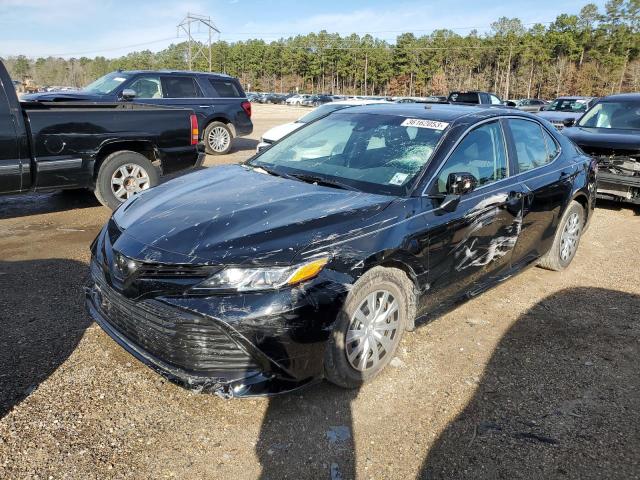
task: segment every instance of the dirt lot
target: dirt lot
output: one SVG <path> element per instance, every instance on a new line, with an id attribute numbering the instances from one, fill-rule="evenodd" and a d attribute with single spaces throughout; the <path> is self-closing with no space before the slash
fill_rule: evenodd
<path id="1" fill-rule="evenodd" d="M 598 209 L 571 268 L 560 274 L 534 268 L 450 312 L 422 324 L 417 331 L 404 337 L 398 360 L 376 381 L 350 393 L 323 383 L 302 392 L 272 399 L 224 401 L 214 396 L 191 393 L 167 382 L 127 354 L 86 317 L 81 289 L 87 272 L 89 244 L 110 213 L 91 200 L 77 195 L 58 193 L 0 198 L 0 478 L 310 478 L 541 478 L 640 478 L 640 249 L 640 216 L 632 210 L 609 205 Z M 231 156 L 208 159 L 207 165 L 243 160 L 252 153 L 259 135 L 269 127 L 298 117 L 302 109 L 259 105 L 254 109 L 255 133 Z"/>

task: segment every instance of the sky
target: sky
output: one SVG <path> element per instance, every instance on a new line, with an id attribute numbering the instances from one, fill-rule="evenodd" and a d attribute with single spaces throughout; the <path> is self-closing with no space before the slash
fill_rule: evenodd
<path id="1" fill-rule="evenodd" d="M 393 41 L 400 32 L 412 32 L 418 35 L 428 34 L 435 29 L 447 28 L 463 35 L 475 28 L 481 33 L 489 30 L 491 23 L 502 16 L 520 18 L 526 26 L 539 22 L 548 24 L 560 13 L 577 13 L 589 0 L 493 0 L 368 0 L 276 0 L 270 1 L 240 0 L 0 0 L 0 56 L 24 54 L 30 57 L 49 56 L 75 57 L 86 56 L 118 57 L 133 51 L 147 49 L 157 51 L 186 38 L 179 38 L 177 26 L 188 12 L 209 16 L 220 31 L 220 40 L 233 41 L 260 38 L 268 41 L 297 34 L 304 34 L 325 29 L 330 32 L 367 34 Z M 204 39 L 207 32 L 203 29 L 195 35 Z M 591 0 L 602 8 L 606 0 Z"/>

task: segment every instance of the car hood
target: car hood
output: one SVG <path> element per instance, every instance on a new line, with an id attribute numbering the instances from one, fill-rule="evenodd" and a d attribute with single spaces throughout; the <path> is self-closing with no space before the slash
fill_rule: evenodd
<path id="1" fill-rule="evenodd" d="M 359 227 L 366 219 L 385 208 L 395 198 L 386 196 L 320 186 L 255 172 L 247 167 L 233 165 L 207 169 L 183 176 L 156 187 L 134 198 L 116 211 L 113 219 L 123 232 L 114 246 L 123 253 L 139 260 L 215 264 L 290 264 L 302 248 Z M 130 245 L 127 250 L 118 246 Z"/>
<path id="2" fill-rule="evenodd" d="M 572 140 L 583 149 L 589 150 L 593 148 L 630 151 L 640 151 L 640 130 L 636 129 L 629 130 L 621 129 L 598 128 L 576 127 L 572 127 L 561 130 L 563 134 Z"/>
<path id="3" fill-rule="evenodd" d="M 263 140 L 274 142 L 279 140 L 288 134 L 304 126 L 306 124 L 298 121 L 289 123 L 277 126 L 270 129 L 262 135 Z"/>
<path id="4" fill-rule="evenodd" d="M 103 96 L 82 92 L 44 92 L 42 93 L 26 94 L 21 97 L 21 101 L 62 101 L 60 102 L 69 101 L 99 101 L 103 100 Z"/>
<path id="5" fill-rule="evenodd" d="M 537 115 L 551 122 L 556 121 L 562 121 L 566 119 L 572 119 L 576 120 L 582 116 L 584 112 L 580 112 L 576 113 L 572 112 L 550 111 L 541 111 L 536 113 Z"/>

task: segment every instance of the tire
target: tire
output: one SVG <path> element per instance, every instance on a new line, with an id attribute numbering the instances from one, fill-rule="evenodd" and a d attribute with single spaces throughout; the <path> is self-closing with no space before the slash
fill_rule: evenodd
<path id="1" fill-rule="evenodd" d="M 152 187 L 158 184 L 160 179 L 159 170 L 144 156 L 134 151 L 118 151 L 107 156 L 100 166 L 96 179 L 94 194 L 100 203 L 114 210 L 128 198 L 138 192 Z M 124 187 L 125 192 L 118 194 L 119 190 L 118 186 L 121 179 L 123 183 L 128 182 L 131 188 Z M 129 177 L 125 176 L 128 172 Z"/>
<path id="2" fill-rule="evenodd" d="M 206 153 L 212 155 L 222 155 L 227 154 L 231 150 L 233 137 L 232 132 L 226 124 L 222 122 L 214 121 L 209 124 L 205 129 L 203 137 L 205 144 Z"/>
<path id="3" fill-rule="evenodd" d="M 567 268 L 572 261 L 578 248 L 580 239 L 584 228 L 584 209 L 578 202 L 572 201 L 567 208 L 562 217 L 556 232 L 553 243 L 550 249 L 539 261 L 538 266 L 553 271 L 561 271 Z"/>
<path id="4" fill-rule="evenodd" d="M 325 378 L 332 383 L 344 388 L 356 388 L 376 377 L 393 358 L 407 325 L 413 325 L 415 314 L 414 286 L 403 271 L 395 268 L 374 267 L 363 275 L 355 284 L 349 293 L 336 321 L 325 352 L 324 363 Z M 367 329 L 361 319 L 369 317 L 370 308 L 372 298 L 376 308 L 385 308 L 386 318 L 378 316 L 378 320 L 383 319 L 378 325 L 380 329 Z M 377 362 L 373 354 L 377 350 Z M 348 333 L 352 341 L 346 340 Z M 349 333 L 355 331 L 363 334 Z M 366 356 L 361 353 L 366 351 Z M 369 342 L 375 339 L 375 343 Z"/>

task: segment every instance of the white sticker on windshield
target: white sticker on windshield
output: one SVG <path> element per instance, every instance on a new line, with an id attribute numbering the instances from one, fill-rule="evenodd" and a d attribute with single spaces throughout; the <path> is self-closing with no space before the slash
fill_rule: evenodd
<path id="1" fill-rule="evenodd" d="M 127 79 L 124 77 L 114 77 L 114 80 L 118 82 L 123 82 Z"/>
<path id="2" fill-rule="evenodd" d="M 391 178 L 392 179 L 388 182 L 393 185 L 402 185 L 409 175 L 405 173 L 397 173 Z"/>
<path id="3" fill-rule="evenodd" d="M 431 120 L 406 118 L 402 123 L 401 126 L 410 127 L 414 127 L 431 129 L 438 130 L 443 130 L 448 127 L 449 124 L 446 122 L 435 121 Z"/>

